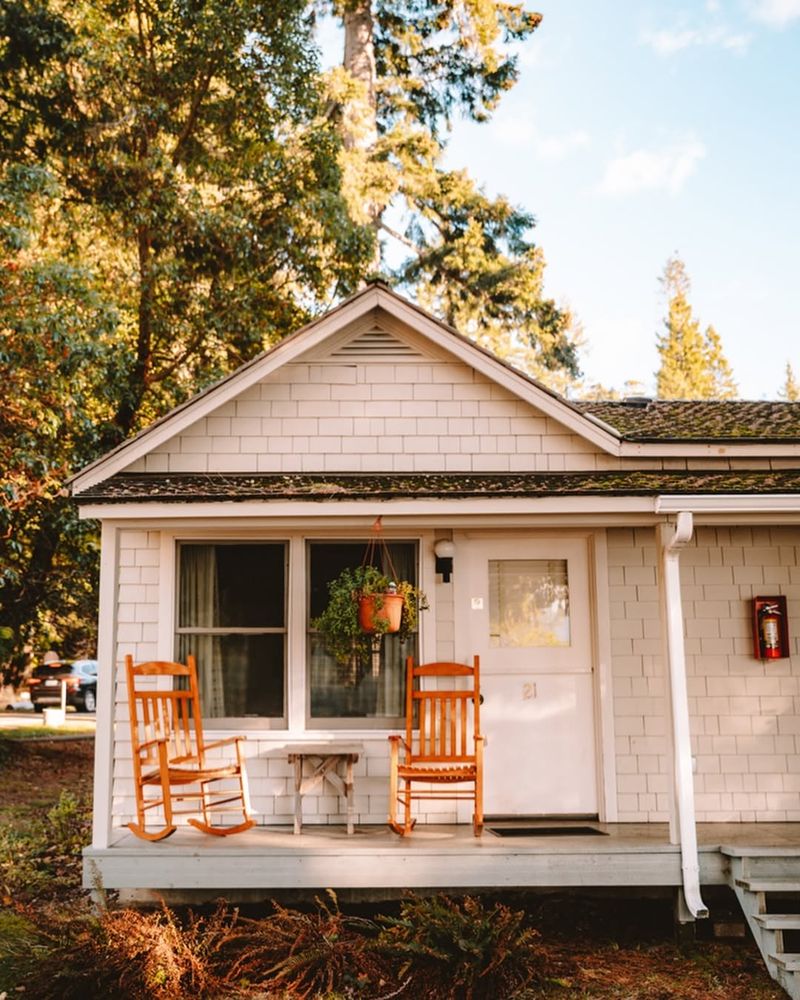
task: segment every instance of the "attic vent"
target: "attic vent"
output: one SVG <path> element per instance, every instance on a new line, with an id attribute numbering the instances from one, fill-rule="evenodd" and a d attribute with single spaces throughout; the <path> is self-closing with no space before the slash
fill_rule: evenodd
<path id="1" fill-rule="evenodd" d="M 653 402 L 652 398 L 643 396 L 628 396 L 622 400 L 624 406 L 636 408 L 646 408 Z"/>
<path id="2" fill-rule="evenodd" d="M 419 358 L 423 356 L 415 349 L 386 331 L 377 328 L 373 328 L 358 335 L 332 352 L 331 357 L 348 358 L 370 356 Z"/>

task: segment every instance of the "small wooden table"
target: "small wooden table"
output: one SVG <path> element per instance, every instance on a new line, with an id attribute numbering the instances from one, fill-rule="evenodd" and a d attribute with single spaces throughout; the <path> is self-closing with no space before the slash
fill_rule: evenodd
<path id="1" fill-rule="evenodd" d="M 295 774 L 294 818 L 294 834 L 300 834 L 302 827 L 302 797 L 326 782 L 341 796 L 346 797 L 347 835 L 354 834 L 353 773 L 353 765 L 358 759 L 364 748 L 362 744 L 348 744 L 332 742 L 319 743 L 295 744 L 289 748 L 288 763 L 294 764 Z M 313 767 L 312 773 L 304 776 L 303 765 L 307 758 Z M 345 776 L 343 780 L 338 771 L 338 766 L 341 761 L 345 764 Z"/>

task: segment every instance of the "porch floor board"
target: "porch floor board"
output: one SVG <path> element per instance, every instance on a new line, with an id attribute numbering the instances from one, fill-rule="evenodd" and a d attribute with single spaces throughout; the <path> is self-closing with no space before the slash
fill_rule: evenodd
<path id="1" fill-rule="evenodd" d="M 678 886 L 681 881 L 680 850 L 669 842 L 668 824 L 592 824 L 608 836 L 497 836 L 485 829 L 482 838 L 475 838 L 469 825 L 425 825 L 402 839 L 382 825 L 358 826 L 354 835 L 348 835 L 344 826 L 304 826 L 302 834 L 294 835 L 291 826 L 260 826 L 224 841 L 183 827 L 167 840 L 156 843 L 144 842 L 125 830 L 109 849 L 86 848 L 84 852 L 84 885 L 91 889 L 100 882 L 106 889 L 225 890 L 370 889 L 439 889 L 636 886 L 641 887 Z M 800 823 L 718 824 L 697 825 L 701 882 L 707 886 L 727 883 L 728 853 L 800 853 Z M 554 827 L 554 821 L 541 822 L 541 826 Z"/>

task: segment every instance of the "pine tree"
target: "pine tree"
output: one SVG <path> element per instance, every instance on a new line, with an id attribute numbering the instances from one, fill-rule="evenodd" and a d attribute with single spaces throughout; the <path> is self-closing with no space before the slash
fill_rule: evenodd
<path id="1" fill-rule="evenodd" d="M 545 297 L 543 289 L 544 256 L 530 238 L 534 217 L 500 197 L 492 199 L 462 170 L 446 170 L 442 165 L 445 136 L 456 113 L 477 121 L 487 121 L 505 91 L 515 84 L 518 74 L 516 58 L 508 53 L 505 42 L 524 40 L 539 26 L 541 15 L 525 11 L 521 4 L 477 0 L 332 0 L 332 11 L 342 19 L 345 37 L 343 68 L 329 78 L 330 94 L 339 108 L 344 147 L 341 158 L 344 187 L 355 221 L 369 224 L 375 236 L 373 270 L 389 267 L 381 252 L 381 238 L 388 236 L 406 257 L 391 273 L 392 279 L 438 315 L 502 356 L 511 356 L 533 374 L 539 369 L 577 375 L 577 352 L 570 313 Z"/>
<path id="2" fill-rule="evenodd" d="M 727 399 L 736 398 L 738 391 L 731 369 L 723 353 L 720 337 L 711 325 L 701 332 L 699 321 L 695 319 L 688 298 L 691 284 L 683 262 L 676 256 L 668 260 L 660 281 L 667 300 L 668 313 L 664 321 L 666 332 L 656 339 L 661 363 L 656 376 L 658 397 L 665 399 Z"/>
<path id="3" fill-rule="evenodd" d="M 779 394 L 780 398 L 790 402 L 795 402 L 800 401 L 800 385 L 796 380 L 791 363 L 787 361 L 785 372 L 785 379 L 784 384 Z"/>

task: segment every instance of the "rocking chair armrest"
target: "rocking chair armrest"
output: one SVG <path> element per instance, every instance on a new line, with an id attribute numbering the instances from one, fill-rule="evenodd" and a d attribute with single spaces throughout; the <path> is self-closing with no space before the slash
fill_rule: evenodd
<path id="1" fill-rule="evenodd" d="M 247 739 L 246 735 L 237 735 L 235 736 L 221 739 L 206 743 L 205 742 L 202 749 L 206 750 L 232 744 L 236 744 Z"/>
<path id="2" fill-rule="evenodd" d="M 137 749 L 139 752 L 168 742 L 166 736 L 160 736 L 138 744 Z"/>
<path id="3" fill-rule="evenodd" d="M 411 748 L 403 736 L 395 734 L 388 737 L 391 747 L 392 752 L 397 752 L 401 743 L 405 750 L 410 752 Z"/>

